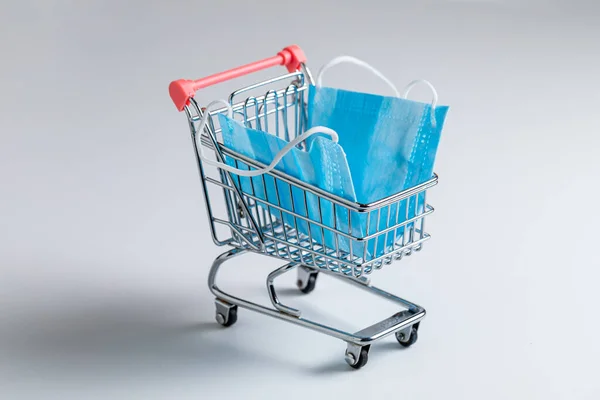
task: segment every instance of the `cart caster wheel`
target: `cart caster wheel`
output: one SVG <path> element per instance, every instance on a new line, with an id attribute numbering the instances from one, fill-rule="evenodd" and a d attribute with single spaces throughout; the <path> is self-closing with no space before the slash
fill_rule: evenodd
<path id="1" fill-rule="evenodd" d="M 225 327 L 231 326 L 236 323 L 237 319 L 237 306 L 228 304 L 217 299 L 215 300 L 216 308 L 216 313 L 215 318 L 217 322 L 221 325 Z"/>
<path id="2" fill-rule="evenodd" d="M 307 294 L 311 292 L 315 289 L 316 285 L 316 281 L 318 276 L 318 271 L 310 271 L 302 270 L 302 272 L 299 272 L 299 276 L 297 281 L 297 285 L 299 289 L 302 293 Z"/>
<path id="3" fill-rule="evenodd" d="M 410 330 L 410 337 L 407 339 L 405 338 L 406 334 L 400 331 L 395 334 L 396 338 L 400 345 L 407 348 L 413 345 L 418 339 L 418 332 L 417 328 L 413 326 Z"/>
<path id="4" fill-rule="evenodd" d="M 368 361 L 368 353 L 370 348 L 370 344 L 361 348 L 360 349 L 358 359 L 356 358 L 355 354 L 347 350 L 346 352 L 345 359 L 349 366 L 355 369 L 359 369 L 366 365 Z"/>
<path id="5" fill-rule="evenodd" d="M 216 321 L 221 325 L 225 327 L 228 327 L 234 324 L 237 320 L 237 306 L 233 306 L 236 308 L 232 308 L 228 313 L 228 315 L 225 315 L 221 313 L 217 312 L 216 315 Z"/>

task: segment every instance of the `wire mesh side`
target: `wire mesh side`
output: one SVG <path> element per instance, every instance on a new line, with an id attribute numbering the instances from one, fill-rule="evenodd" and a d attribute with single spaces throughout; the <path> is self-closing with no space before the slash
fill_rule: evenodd
<path id="1" fill-rule="evenodd" d="M 276 171 L 254 177 L 241 177 L 214 167 L 213 173 L 203 174 L 205 183 L 221 189 L 226 212 L 219 218 L 208 205 L 212 225 L 219 224 L 229 228 L 231 236 L 229 240 L 217 242 L 261 252 L 274 257 L 350 276 L 359 277 L 421 249 L 423 244 L 430 237 L 425 231 L 425 217 L 434 210 L 426 203 L 426 190 L 438 180 L 410 189 L 403 195 L 371 205 L 358 205 L 324 192 Z M 282 89 L 270 90 L 259 96 L 250 96 L 233 106 L 234 117 L 250 128 L 268 132 L 288 142 L 307 129 L 306 86 L 298 76 L 296 80 Z M 225 148 L 226 162 L 236 168 L 249 170 L 263 166 Z M 216 115 L 225 110 L 218 110 L 211 113 L 206 133 L 217 135 L 221 130 Z M 207 195 L 207 202 L 214 201 Z"/>

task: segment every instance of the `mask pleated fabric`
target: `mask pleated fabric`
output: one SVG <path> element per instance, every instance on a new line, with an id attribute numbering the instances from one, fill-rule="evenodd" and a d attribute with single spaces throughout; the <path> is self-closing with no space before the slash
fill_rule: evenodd
<path id="1" fill-rule="evenodd" d="M 282 158 L 273 168 L 334 195 L 356 203 L 367 204 L 383 199 L 426 181 L 432 177 L 435 158 L 448 108 L 437 104 L 437 94 L 431 85 L 426 82 L 433 90 L 434 100 L 431 104 L 409 100 L 398 96 L 385 96 L 351 91 L 317 85 L 309 87 L 307 128 L 327 128 L 337 133 L 336 142 L 326 135 L 318 133 L 306 138 L 306 150 L 288 146 L 289 142 L 263 131 L 250 128 L 228 116 L 219 115 L 224 145 L 251 159 L 269 165 L 277 156 Z M 270 215 L 321 245 L 353 254 L 354 259 L 370 260 L 386 253 L 415 228 L 411 220 L 424 212 L 425 201 L 424 196 L 411 201 L 403 200 L 368 213 L 351 212 L 328 201 L 267 175 L 241 176 L 232 171 L 235 183 L 243 193 L 259 200 L 255 202 Z M 226 162 L 232 168 L 247 169 L 249 167 L 226 156 Z M 348 234 L 355 239 L 336 234 L 322 226 Z M 290 212 L 303 216 L 311 223 L 293 216 Z M 371 234 L 376 240 L 362 240 Z M 265 203 L 277 204 L 277 209 Z M 383 231 L 388 234 L 375 235 Z"/>
<path id="2" fill-rule="evenodd" d="M 434 162 L 447 112 L 448 106 L 437 106 L 396 97 L 390 97 L 331 88 L 312 86 L 309 91 L 308 110 L 308 126 L 324 125 L 338 132 L 340 144 L 346 154 L 357 203 L 366 204 L 386 198 L 430 179 L 433 174 Z M 363 238 L 368 235 L 372 235 L 414 218 L 423 212 L 424 197 L 419 197 L 419 201 L 401 201 L 372 212 L 371 215 L 354 213 L 351 230 L 353 236 Z M 385 235 L 385 239 L 377 240 L 377 250 L 374 240 L 367 241 L 367 255 L 371 257 L 383 254 L 385 249 L 415 227 L 408 223 L 393 234 Z M 337 223 L 344 229 L 349 224 L 342 217 Z M 359 243 L 353 250 L 364 253 L 363 244 Z M 314 136 L 307 141 L 317 140 Z"/>

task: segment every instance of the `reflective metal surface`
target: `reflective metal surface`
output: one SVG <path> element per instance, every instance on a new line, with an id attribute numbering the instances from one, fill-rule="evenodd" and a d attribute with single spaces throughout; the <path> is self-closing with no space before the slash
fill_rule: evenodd
<path id="1" fill-rule="evenodd" d="M 364 346 L 417 323 L 424 318 L 426 312 L 422 307 L 369 284 L 360 283 L 352 279 L 348 279 L 336 273 L 325 272 L 374 294 L 396 303 L 403 307 L 405 311 L 397 313 L 384 320 L 354 333 L 348 332 L 301 317 L 300 311 L 283 305 L 276 300 L 278 308 L 270 308 L 235 296 L 221 290 L 216 283 L 218 272 L 223 263 L 246 252 L 247 251 L 235 248 L 220 255 L 214 262 L 209 273 L 208 284 L 211 291 L 222 304 L 232 304 L 293 323 L 340 339 L 359 346 Z M 288 264 L 272 272 L 272 278 L 298 267 L 294 264 Z"/>
<path id="2" fill-rule="evenodd" d="M 243 156 L 224 146 L 219 140 L 220 130 L 217 114 L 226 112 L 225 108 L 211 111 L 204 132 L 197 131 L 196 126 L 206 110 L 199 107 L 193 98 L 185 109 L 191 133 L 213 240 L 219 246 L 228 245 L 234 248 L 219 256 L 213 263 L 208 278 L 209 288 L 216 297 L 216 321 L 225 327 L 236 323 L 238 306 L 296 324 L 340 339 L 348 343 L 345 355 L 346 362 L 354 368 L 360 368 L 366 364 L 371 343 L 394 333 L 401 345 L 408 347 L 416 341 L 416 330 L 426 313 L 422 307 L 370 285 L 369 276 L 373 271 L 420 250 L 429 236 L 425 231 L 425 217 L 435 211 L 426 202 L 426 191 L 438 183 L 436 174 L 429 181 L 369 204 L 355 203 L 326 192 L 279 171 L 274 170 L 257 178 L 264 188 L 268 178 L 276 189 L 285 188 L 287 199 L 292 201 L 291 207 L 282 205 L 280 191 L 276 192 L 275 198 L 261 198 L 252 182 L 251 190 L 242 187 L 239 176 L 218 168 L 203 164 L 199 156 L 199 145 L 212 149 L 215 159 L 221 161 L 232 160 L 236 168 L 252 169 L 266 167 L 261 163 Z M 304 293 L 310 293 L 315 287 L 317 275 L 321 273 L 329 274 L 364 290 L 399 304 L 403 310 L 379 322 L 353 333 L 303 318 L 300 310 L 281 303 L 275 290 L 274 279 L 294 269 L 298 269 L 297 287 Z M 250 128 L 263 130 L 288 141 L 305 131 L 307 120 L 307 86 L 313 82 L 308 68 L 303 64 L 300 71 L 271 79 L 235 91 L 229 97 L 234 116 Z M 266 281 L 267 292 L 272 304 L 271 308 L 237 297 L 221 290 L 215 282 L 222 263 L 248 251 L 259 253 L 283 260 L 288 263 L 268 274 Z M 317 197 L 319 206 L 326 203 L 332 206 L 334 221 L 343 220 L 347 229 L 325 224 L 322 215 L 310 218 L 294 211 L 300 209 L 307 210 L 307 196 Z M 314 239 L 310 227 L 314 227 L 322 239 L 327 235 L 335 238 L 335 246 L 329 247 Z M 353 233 L 352 224 L 360 216 L 367 223 L 364 235 Z M 377 250 L 380 242 L 385 241 L 383 252 L 367 252 L 368 245 Z M 296 197 L 291 195 L 292 191 L 302 194 L 302 204 L 294 204 Z M 349 243 L 349 249 L 345 251 L 338 246 L 341 239 Z M 405 203 L 406 215 L 400 219 L 400 202 Z M 310 228 L 305 234 L 299 228 L 300 221 Z M 265 89 L 264 87 L 283 84 L 283 88 Z M 408 215 L 409 205 L 416 211 Z M 242 95 L 247 97 L 237 101 Z"/>
<path id="3" fill-rule="evenodd" d="M 425 231 L 425 217 L 433 212 L 433 208 L 426 204 L 426 191 L 437 183 L 437 175 L 426 182 L 370 204 L 355 203 L 326 192 L 279 171 L 272 171 L 256 178 L 263 189 L 268 183 L 276 188 L 275 198 L 265 198 L 257 193 L 254 181 L 250 180 L 251 188 L 243 187 L 239 176 L 223 170 L 203 165 L 198 156 L 197 142 L 213 150 L 218 161 L 232 160 L 236 168 L 257 169 L 265 166 L 227 148 L 218 140 L 221 131 L 216 114 L 227 112 L 225 108 L 212 111 L 204 132 L 196 132 L 196 125 L 205 111 L 193 99 L 186 109 L 192 138 L 202 134 L 200 141 L 193 140 L 214 241 L 218 245 L 228 245 L 261 253 L 288 261 L 353 277 L 360 277 L 417 251 L 430 236 Z M 304 66 L 303 71 L 287 74 L 237 90 L 229 96 L 235 116 L 248 127 L 265 131 L 288 141 L 305 131 L 307 118 L 306 101 L 309 80 L 306 73 L 309 69 Z M 310 217 L 294 210 L 306 210 L 309 197 L 321 207 L 329 206 L 333 211 L 335 219 L 346 223 L 327 226 L 322 215 Z M 329 248 L 315 239 L 311 227 L 318 232 L 317 237 L 333 237 L 335 245 Z M 351 224 L 360 218 L 367 223 L 363 234 L 354 233 Z M 217 234 L 217 224 L 227 227 L 230 234 L 220 240 Z M 226 205 L 226 213 L 219 216 L 212 204 L 216 201 Z M 384 241 L 389 245 L 381 252 L 367 252 L 367 248 L 375 248 Z M 221 194 L 219 199 L 209 193 L 209 186 L 220 189 Z M 299 223 L 309 224 L 308 232 L 299 229 Z M 349 244 L 344 251 L 339 244 L 342 239 Z M 269 87 L 283 82 L 284 88 L 275 89 Z M 283 205 L 281 199 L 283 195 L 292 204 Z M 264 90 L 260 95 L 248 95 L 258 90 Z M 249 96 L 233 104 L 240 95 Z M 406 215 L 400 217 L 400 209 L 406 209 Z M 301 193 L 300 197 L 292 196 L 292 192 Z M 425 207 L 415 207 L 423 202 Z M 416 210 L 409 215 L 409 208 Z"/>

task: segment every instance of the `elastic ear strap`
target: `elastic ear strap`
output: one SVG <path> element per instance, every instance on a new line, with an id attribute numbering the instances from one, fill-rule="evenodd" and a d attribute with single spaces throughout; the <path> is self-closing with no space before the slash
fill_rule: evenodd
<path id="1" fill-rule="evenodd" d="M 274 158 L 268 167 L 252 170 L 246 170 L 238 169 L 221 162 L 209 159 L 204 156 L 202 144 L 197 142 L 200 135 L 196 134 L 197 147 L 200 147 L 200 157 L 202 161 L 208 164 L 244 177 L 249 177 L 258 176 L 269 172 L 274 169 L 284 156 L 300 143 L 316 133 L 323 133 L 329 135 L 336 144 L 339 138 L 336 132 L 328 127 L 318 126 L 308 130 L 288 143 Z M 209 108 L 216 104 L 225 104 L 228 109 L 228 117 L 232 118 L 232 108 L 226 101 L 222 100 L 212 101 L 206 108 L 205 112 L 196 131 L 201 133 L 205 128 L 207 121 Z"/>
<path id="2" fill-rule="evenodd" d="M 400 97 L 400 94 L 395 85 L 386 77 L 378 70 L 369 64 L 361 60 L 351 56 L 340 56 L 333 59 L 323 66 L 319 71 L 317 77 L 316 86 L 318 87 L 322 86 L 322 79 L 324 72 L 332 67 L 337 65 L 341 63 L 351 63 L 359 66 L 364 68 L 368 70 L 381 79 L 392 89 L 396 97 Z"/>
<path id="3" fill-rule="evenodd" d="M 394 84 L 378 70 L 369 64 L 361 60 L 351 56 L 340 56 L 331 60 L 320 69 L 317 77 L 316 84 L 317 88 L 322 86 L 322 79 L 325 71 L 341 63 L 351 63 L 362 67 L 370 71 L 381 79 L 393 90 L 396 97 L 401 97 L 399 92 Z M 411 82 L 405 87 L 402 97 L 406 99 L 413 87 L 421 83 L 426 85 L 431 89 L 433 96 L 431 104 L 431 122 L 434 128 L 436 125 L 435 110 L 438 100 L 438 95 L 436 90 L 432 84 L 428 81 L 423 79 L 419 79 Z"/>
<path id="4" fill-rule="evenodd" d="M 197 125 L 195 137 L 196 146 L 199 150 L 200 159 L 210 165 L 214 165 L 215 161 L 207 159 L 204 154 L 203 147 L 201 141 L 199 143 L 199 138 L 201 138 L 201 135 L 204 130 L 207 123 L 208 118 L 210 114 L 210 110 L 213 106 L 218 105 L 225 105 L 227 109 L 227 114 L 229 118 L 232 118 L 233 112 L 231 105 L 227 101 L 220 99 L 221 100 L 216 100 L 210 103 L 205 107 L 204 112 L 198 126 Z"/>
<path id="5" fill-rule="evenodd" d="M 424 79 L 418 79 L 409 83 L 404 89 L 402 97 L 406 99 L 411 91 L 416 85 L 420 84 L 424 84 L 430 88 L 432 92 L 431 113 L 431 122 L 434 128 L 436 126 L 435 109 L 437 105 L 438 99 L 438 95 L 436 90 L 434 86 L 428 81 Z"/>

